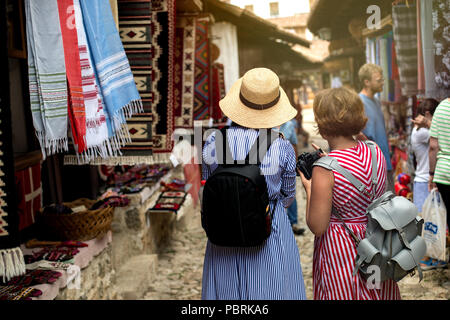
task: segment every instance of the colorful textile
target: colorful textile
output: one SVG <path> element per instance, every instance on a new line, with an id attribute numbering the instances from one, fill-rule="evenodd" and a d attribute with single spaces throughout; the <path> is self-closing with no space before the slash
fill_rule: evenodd
<path id="1" fill-rule="evenodd" d="M 152 1 L 152 25 L 154 32 L 152 33 L 153 59 L 153 72 L 152 91 L 153 95 L 152 108 L 152 114 L 153 118 L 152 125 L 152 137 L 153 145 L 152 149 L 154 153 L 164 153 L 169 154 L 173 147 L 172 135 L 174 130 L 174 117 L 173 113 L 174 101 L 174 91 L 173 89 L 174 81 L 175 19 L 175 0 L 162 0 L 158 1 Z"/>
<path id="2" fill-rule="evenodd" d="M 180 99 L 175 101 L 175 126 L 181 128 L 193 128 L 194 102 L 195 67 L 195 41 L 196 37 L 195 18 L 191 17 L 181 17 L 176 24 L 181 24 L 176 30 L 177 34 L 176 38 L 175 65 L 175 90 L 178 90 L 179 96 L 176 95 L 176 99 Z M 178 76 L 180 81 L 176 81 Z"/>
<path id="3" fill-rule="evenodd" d="M 61 278 L 62 273 L 57 271 L 49 270 L 36 269 L 34 270 L 27 270 L 25 275 L 13 277 L 11 280 L 6 283 L 6 285 L 14 285 L 31 286 L 48 283 L 51 284 L 57 281 L 60 276 Z"/>
<path id="4" fill-rule="evenodd" d="M 210 62 L 210 55 L 208 33 L 209 19 L 205 18 L 200 18 L 196 20 L 195 27 L 196 27 L 195 50 L 195 76 L 194 111 L 194 120 L 205 120 L 210 118 L 210 105 L 211 101 L 210 94 L 210 78 L 209 74 Z"/>
<path id="5" fill-rule="evenodd" d="M 67 127 L 68 106 L 66 76 L 66 69 L 64 59 L 64 52 L 58 12 L 58 5 L 56 0 L 48 0 L 38 1 L 26 0 L 25 5 L 27 38 L 29 82 L 30 98 L 33 123 L 44 159 L 49 155 L 68 150 Z"/>
<path id="6" fill-rule="evenodd" d="M 6 286 L 0 286 L 0 300 L 32 300 L 32 297 L 37 297 L 42 295 L 42 291 L 40 290 L 29 287 L 18 286 L 14 285 L 10 285 Z"/>
<path id="7" fill-rule="evenodd" d="M 60 0 L 56 3 L 58 4 L 59 19 L 62 37 L 64 52 L 68 90 L 68 113 L 72 131 L 72 136 L 79 153 L 85 152 L 86 147 L 86 118 L 82 82 L 80 58 L 80 54 L 78 44 L 77 30 L 73 15 L 74 0 Z"/>
<path id="8" fill-rule="evenodd" d="M 96 156 L 107 158 L 117 154 L 117 147 L 114 148 L 109 141 L 108 132 L 107 121 L 110 121 L 105 112 L 105 108 L 98 84 L 95 76 L 93 63 L 88 45 L 86 33 L 83 22 L 81 9 L 79 0 L 73 0 L 74 4 L 74 10 L 78 39 L 78 46 L 79 50 L 83 92 L 86 116 L 86 137 L 87 151 L 82 156 L 85 162 Z"/>
<path id="9" fill-rule="evenodd" d="M 433 0 L 433 44 L 435 55 L 434 59 L 435 61 L 435 81 L 438 88 L 450 89 L 450 2 L 447 0 Z"/>
<path id="10" fill-rule="evenodd" d="M 149 209 L 149 211 L 159 211 L 163 210 L 172 211 L 176 213 L 181 207 L 184 202 L 186 197 L 186 193 L 184 192 L 180 192 L 175 195 L 174 193 L 169 196 L 167 196 L 168 192 L 165 192 L 161 193 L 152 209 Z"/>
<path id="11" fill-rule="evenodd" d="M 10 90 L 9 77 L 5 76 L 0 91 L 0 284 L 8 280 L 14 276 L 20 275 L 25 273 L 25 265 L 22 252 L 20 249 L 19 226 L 19 216 L 17 206 L 17 200 L 15 184 L 12 136 L 10 96 Z M 7 36 L 5 31 L 0 34 L 0 60 L 5 62 L 2 71 L 5 75 L 9 75 L 8 65 L 7 46 Z M 0 19 L 0 30 L 6 30 L 6 19 Z M 6 6 L 0 5 L 0 15 L 4 17 Z"/>
<path id="12" fill-rule="evenodd" d="M 121 146 L 130 141 L 129 135 L 126 129 L 126 119 L 137 113 L 142 112 L 142 102 L 132 75 L 127 57 L 123 48 L 112 14 L 110 5 L 108 0 L 88 1 L 90 0 L 80 0 L 81 9 L 89 47 L 90 48 L 95 68 L 95 73 L 99 84 L 106 110 L 111 121 L 108 125 L 109 138 L 114 136 L 114 142 L 116 146 Z"/>
<path id="13" fill-rule="evenodd" d="M 412 4 L 408 6 L 404 5 L 394 5 L 392 9 L 393 29 L 393 34 L 395 42 L 395 46 L 400 77 L 400 81 L 402 86 L 402 92 L 404 96 L 409 96 L 416 95 L 418 91 L 417 66 L 418 66 L 417 57 L 417 29 L 416 6 Z"/>
<path id="14" fill-rule="evenodd" d="M 128 205 L 130 201 L 128 197 L 124 196 L 112 196 L 104 199 L 100 200 L 93 205 L 90 209 L 90 210 L 94 210 L 101 209 L 108 207 L 124 207 Z"/>
<path id="15" fill-rule="evenodd" d="M 219 105 L 219 101 L 224 97 L 226 93 L 225 91 L 224 68 L 223 64 L 218 63 L 214 63 L 212 67 L 212 79 L 213 77 L 212 84 L 213 84 L 212 89 L 212 110 L 211 116 L 215 121 L 219 120 L 223 120 L 224 115 L 221 110 Z"/>
<path id="16" fill-rule="evenodd" d="M 150 0 L 142 1 L 128 1 L 118 0 L 119 26 L 119 34 L 129 61 L 131 70 L 143 103 L 143 113 L 137 114 L 127 120 L 129 134 L 131 138 L 131 142 L 126 144 L 121 150 L 124 156 L 148 156 L 152 155 L 152 105 L 153 98 L 152 89 L 152 58 L 154 52 L 152 46 L 152 5 Z"/>
<path id="17" fill-rule="evenodd" d="M 19 216 L 19 230 L 22 230 L 32 225 L 35 221 L 35 214 L 42 208 L 42 192 L 41 169 L 41 164 L 37 162 L 37 164 L 22 170 L 15 172 L 16 184 L 19 200 L 18 208 Z"/>

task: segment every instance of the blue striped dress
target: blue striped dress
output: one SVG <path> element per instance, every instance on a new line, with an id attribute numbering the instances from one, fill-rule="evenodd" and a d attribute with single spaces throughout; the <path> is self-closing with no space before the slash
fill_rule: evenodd
<path id="1" fill-rule="evenodd" d="M 289 206 L 295 196 L 295 153 L 290 142 L 278 137 L 272 144 L 261 164 L 261 169 L 265 176 L 272 208 L 275 203 L 275 199 L 278 199 L 272 222 L 272 233 L 262 246 L 244 248 L 238 247 L 223 247 L 217 246 L 208 241 L 204 260 L 202 286 L 202 299 L 217 300 L 291 300 L 306 299 L 305 289 L 300 260 L 300 255 L 285 208 Z M 258 136 L 257 130 L 233 126 L 227 132 L 227 139 L 233 159 L 243 160 Z M 205 142 L 203 153 L 202 169 L 203 179 L 207 179 L 212 172 L 217 168 L 217 159 L 215 155 L 215 133 L 212 133 Z M 282 196 L 280 190 L 287 196 Z"/>

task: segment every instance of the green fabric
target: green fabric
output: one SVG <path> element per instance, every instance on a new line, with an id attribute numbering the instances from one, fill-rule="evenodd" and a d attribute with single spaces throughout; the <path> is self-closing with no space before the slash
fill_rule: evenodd
<path id="1" fill-rule="evenodd" d="M 430 137 L 438 138 L 439 149 L 437 156 L 437 162 L 433 182 L 448 185 L 450 185 L 450 101 L 448 97 L 440 103 L 434 113 L 430 133 Z"/>

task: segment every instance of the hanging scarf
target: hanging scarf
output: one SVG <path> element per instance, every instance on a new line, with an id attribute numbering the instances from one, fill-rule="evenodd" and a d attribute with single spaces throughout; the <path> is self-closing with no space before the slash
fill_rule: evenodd
<path id="1" fill-rule="evenodd" d="M 107 113 L 112 122 L 108 124 L 109 137 L 115 136 L 114 143 L 120 146 L 130 141 L 129 134 L 126 125 L 125 119 L 131 117 L 133 113 L 143 112 L 141 99 L 136 87 L 133 76 L 130 69 L 129 63 L 121 42 L 120 37 L 114 22 L 110 5 L 108 0 L 100 0 L 96 1 L 86 0 L 81 0 L 80 2 L 88 43 L 93 59 L 96 74 Z"/>
<path id="2" fill-rule="evenodd" d="M 25 0 L 25 5 L 28 54 L 29 80 L 30 99 L 33 121 L 44 159 L 49 155 L 68 149 L 67 132 L 67 119 L 68 109 L 66 75 L 63 44 L 59 20 L 57 0 L 43 0 L 39 1 Z"/>
<path id="3" fill-rule="evenodd" d="M 74 19 L 73 10 L 73 0 L 58 0 L 59 18 L 63 42 L 69 96 L 68 112 L 71 125 L 74 144 L 78 146 L 78 152 L 81 153 L 85 151 L 86 147 L 85 141 L 86 127 L 86 122 L 85 109 L 82 85 L 82 81 L 80 61 L 80 55 L 78 47 L 78 40 L 77 31 Z"/>
<path id="4" fill-rule="evenodd" d="M 103 101 L 97 84 L 90 52 L 87 41 L 86 32 L 85 32 L 79 0 L 73 0 L 76 25 L 78 36 L 78 43 L 80 56 L 83 92 L 86 111 L 86 132 L 87 152 L 81 156 L 78 162 L 85 163 L 98 156 L 105 158 L 116 155 L 118 148 L 112 151 L 108 138 L 108 127 L 106 122 L 106 118 Z"/>

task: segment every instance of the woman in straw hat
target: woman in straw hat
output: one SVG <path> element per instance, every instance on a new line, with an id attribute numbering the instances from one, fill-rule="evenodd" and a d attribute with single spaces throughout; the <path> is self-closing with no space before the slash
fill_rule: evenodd
<path id="1" fill-rule="evenodd" d="M 225 247 L 217 246 L 208 241 L 205 254 L 202 287 L 202 299 L 238 300 L 265 299 L 306 299 L 299 252 L 285 208 L 289 206 L 295 197 L 296 162 L 294 150 L 290 142 L 277 135 L 260 164 L 267 185 L 271 209 L 275 206 L 272 223 L 272 231 L 269 237 L 262 245 L 253 247 Z M 233 160 L 243 160 L 259 134 L 258 130 L 277 127 L 296 116 L 297 111 L 291 106 L 284 90 L 280 87 L 278 76 L 271 70 L 264 68 L 256 68 L 249 71 L 235 83 L 219 104 L 222 111 L 233 123 L 227 131 L 227 140 Z M 217 154 L 215 150 L 215 131 L 207 138 L 203 150 L 203 162 L 202 167 L 203 179 L 207 179 L 218 166 Z"/>
<path id="2" fill-rule="evenodd" d="M 357 273 L 353 275 L 356 253 L 356 245 L 351 235 L 341 222 L 340 217 L 357 237 L 364 238 L 368 220 L 366 210 L 370 203 L 374 186 L 371 181 L 372 172 L 371 153 L 368 145 L 353 138 L 365 127 L 367 120 L 362 102 L 357 93 L 345 88 L 323 90 L 318 93 L 314 99 L 313 110 L 319 133 L 328 143 L 331 151 L 328 155 L 336 159 L 340 165 L 349 171 L 361 182 L 367 186 L 368 193 L 362 193 L 342 175 L 334 170 L 329 170 L 322 167 L 314 167 L 311 180 L 306 180 L 301 172 L 300 173 L 307 197 L 306 217 L 307 225 L 315 235 L 313 262 L 313 293 L 316 300 L 387 300 L 401 299 L 397 284 L 390 279 L 383 282 L 368 283 Z M 377 199 L 384 193 L 387 174 L 386 167 L 386 161 L 381 150 L 377 145 L 377 175 L 378 179 L 375 191 Z M 333 206 L 339 216 L 332 212 Z"/>

